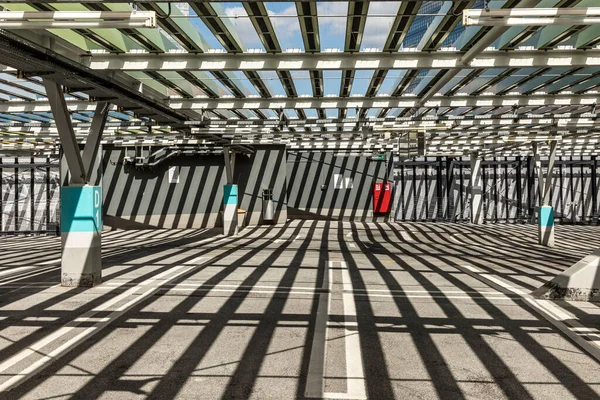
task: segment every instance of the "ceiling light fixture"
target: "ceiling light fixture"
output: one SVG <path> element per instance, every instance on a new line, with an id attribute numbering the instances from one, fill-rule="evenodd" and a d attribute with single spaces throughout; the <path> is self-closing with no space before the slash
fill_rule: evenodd
<path id="1" fill-rule="evenodd" d="M 463 11 L 463 26 L 532 26 L 555 25 L 589 25 L 600 24 L 600 7 L 580 8 L 530 8 L 496 9 L 489 10 L 481 9 L 470 9 Z"/>
<path id="2" fill-rule="evenodd" d="M 66 29 L 93 28 L 152 28 L 156 27 L 156 12 L 151 12 L 130 11 L 124 12 L 99 11 L 101 12 L 89 11 L 78 12 L 66 11 L 30 12 L 0 11 L 0 29 L 55 29 L 59 28 Z"/>

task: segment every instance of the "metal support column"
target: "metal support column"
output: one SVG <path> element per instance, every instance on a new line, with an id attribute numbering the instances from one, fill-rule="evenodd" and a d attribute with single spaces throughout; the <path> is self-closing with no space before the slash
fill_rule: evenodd
<path id="1" fill-rule="evenodd" d="M 591 223 L 595 225 L 598 220 L 598 206 L 597 201 L 598 203 L 597 182 L 597 157 L 592 155 L 591 178 L 592 203 L 592 219 Z"/>
<path id="2" fill-rule="evenodd" d="M 227 183 L 224 187 L 224 198 L 223 221 L 224 235 L 232 236 L 233 235 L 237 235 L 238 231 L 238 186 L 232 183 L 234 179 L 233 177 L 235 157 L 235 152 L 231 156 L 229 146 L 225 146 L 223 149 L 225 167 Z"/>
<path id="3" fill-rule="evenodd" d="M 543 175 L 540 158 L 537 145 L 533 147 L 536 167 L 538 176 L 540 192 L 540 206 L 538 210 L 538 238 L 539 244 L 550 247 L 554 247 L 554 210 L 551 204 L 550 190 L 552 183 L 552 174 L 556 157 L 557 141 L 552 141 L 549 143 L 550 151 L 548 162 L 548 167 L 546 176 Z"/>
<path id="4" fill-rule="evenodd" d="M 36 199 L 35 196 L 35 158 L 31 156 L 30 160 L 31 164 L 30 173 L 30 180 L 29 197 L 30 215 L 30 219 L 29 228 L 32 233 L 35 229 L 35 213 L 36 215 L 35 204 Z"/>
<path id="5" fill-rule="evenodd" d="M 481 159 L 477 153 L 471 155 L 470 163 L 471 171 L 470 187 L 471 201 L 471 209 L 470 222 L 474 224 L 483 224 L 482 199 L 482 194 L 483 190 L 482 186 L 481 163 Z"/>
<path id="6" fill-rule="evenodd" d="M 528 223 L 534 224 L 535 220 L 535 170 L 534 159 L 532 156 L 528 156 L 527 161 L 527 203 Z"/>

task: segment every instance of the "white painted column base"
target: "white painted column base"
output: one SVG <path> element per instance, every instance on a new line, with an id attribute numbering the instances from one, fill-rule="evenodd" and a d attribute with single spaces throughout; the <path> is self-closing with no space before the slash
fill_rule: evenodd
<path id="1" fill-rule="evenodd" d="M 60 235 L 62 239 L 61 286 L 76 287 L 81 286 L 90 287 L 101 283 L 102 279 L 101 246 L 101 236 L 100 232 L 64 232 Z"/>
<path id="2" fill-rule="evenodd" d="M 553 247 L 555 246 L 554 235 L 554 225 L 550 226 L 542 226 L 538 225 L 538 240 L 539 244 L 549 247 Z"/>

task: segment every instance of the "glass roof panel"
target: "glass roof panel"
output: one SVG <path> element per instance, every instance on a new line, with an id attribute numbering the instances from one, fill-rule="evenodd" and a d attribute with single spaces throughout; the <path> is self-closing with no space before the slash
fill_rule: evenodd
<path id="1" fill-rule="evenodd" d="M 305 113 L 308 119 L 313 119 L 318 118 L 318 115 L 316 109 L 311 108 L 309 109 L 305 109 L 303 110 Z"/>
<path id="2" fill-rule="evenodd" d="M 89 116 L 81 114 L 82 113 L 72 113 L 71 115 L 73 118 L 83 122 L 90 122 L 91 120 L 91 118 Z"/>
<path id="3" fill-rule="evenodd" d="M 139 81 L 145 85 L 157 91 L 166 96 L 168 95 L 166 86 L 163 85 L 143 72 L 133 71 L 126 71 L 126 73 Z"/>
<path id="4" fill-rule="evenodd" d="M 238 71 L 234 71 L 232 72 L 228 72 L 226 73 L 230 78 L 235 85 L 247 96 L 259 96 L 259 94 L 255 87 L 251 83 L 246 76 L 242 72 Z"/>
<path id="5" fill-rule="evenodd" d="M 425 1 L 422 4 L 408 31 L 406 36 L 401 44 L 400 49 L 407 48 L 422 48 L 432 32 L 443 17 L 441 16 L 434 16 L 430 14 L 445 14 L 450 8 L 453 2 L 449 1 Z"/>
<path id="6" fill-rule="evenodd" d="M 278 117 L 278 116 L 273 110 L 269 109 L 260 109 L 260 110 L 267 118 L 268 119 L 277 119 Z"/>
<path id="7" fill-rule="evenodd" d="M 297 93 L 300 96 L 306 95 L 307 96 L 312 96 L 313 94 L 312 89 L 312 85 L 309 72 L 305 70 L 300 71 L 291 71 L 291 75 L 295 85 Z"/>
<path id="8" fill-rule="evenodd" d="M 497 84 L 489 88 L 487 91 L 494 93 L 500 92 L 501 91 L 516 83 L 538 71 L 538 68 L 523 68 L 513 73 L 508 77 L 504 79 Z M 511 88 L 510 92 L 518 92 L 520 93 L 522 89 L 520 87 L 516 87 L 512 89 Z M 490 70 L 484 72 L 482 75 L 488 76 L 492 75 L 490 79 L 493 78 L 493 74 Z"/>
<path id="9" fill-rule="evenodd" d="M 342 71 L 338 70 L 333 71 L 331 70 L 323 71 L 323 87 L 324 85 L 323 91 L 325 96 L 338 96 L 340 92 L 341 81 Z"/>
<path id="10" fill-rule="evenodd" d="M 440 93 L 445 93 L 449 90 L 451 89 L 463 79 L 471 72 L 474 70 L 470 69 L 461 69 L 457 74 L 456 76 L 451 79 L 448 83 L 441 88 Z M 464 88 L 459 90 L 459 93 L 463 92 Z"/>
<path id="11" fill-rule="evenodd" d="M 387 74 L 377 94 L 380 96 L 391 96 L 397 87 L 400 81 L 404 76 L 407 72 L 407 70 L 390 70 Z"/>
<path id="12" fill-rule="evenodd" d="M 581 79 L 589 77 L 593 73 L 599 71 L 594 67 L 588 67 L 574 73 L 566 76 L 560 79 L 556 82 L 551 84 L 544 88 L 546 92 L 552 92 L 561 88 L 568 84 L 573 83 Z M 573 87 L 564 90 L 573 90 Z"/>
<path id="13" fill-rule="evenodd" d="M 376 118 L 379 114 L 382 109 L 380 108 L 371 108 L 367 113 L 367 117 L 370 118 L 368 117 Z"/>
<path id="14" fill-rule="evenodd" d="M 401 2 L 397 1 L 389 2 L 374 1 L 370 2 L 363 35 L 361 46 L 362 49 L 376 49 L 381 50 L 385 44 Z"/>
<path id="15" fill-rule="evenodd" d="M 171 71 L 158 72 L 161 75 L 169 81 L 185 92 L 193 96 L 197 96 L 203 94 L 203 92 L 180 75 L 178 73 Z M 168 88 L 171 95 L 182 95 L 173 89 Z"/>
<path id="16" fill-rule="evenodd" d="M 270 93 L 274 96 L 286 96 L 286 93 L 276 72 L 274 71 L 259 71 L 258 74 L 260 76 L 264 83 L 269 89 Z"/>
<path id="17" fill-rule="evenodd" d="M 461 19 L 456 26 L 450 33 L 444 41 L 440 47 L 455 47 L 455 43 L 458 42 L 460 37 L 465 33 L 466 30 L 462 23 Z M 484 8 L 484 0 L 476 0 L 474 4 L 471 7 L 471 9 L 480 9 Z M 495 4 L 487 6 L 492 9 L 499 2 L 494 2 Z M 474 27 L 477 29 L 480 27 Z"/>
<path id="18" fill-rule="evenodd" d="M 192 71 L 191 74 L 219 96 L 231 96 L 232 94 L 212 73 L 200 71 Z"/>
<path id="19" fill-rule="evenodd" d="M 241 2 L 223 2 L 218 3 L 228 17 L 228 21 L 232 24 L 242 43 L 248 50 L 253 49 L 257 49 L 264 51 L 265 49 L 248 15 Z"/>
<path id="20" fill-rule="evenodd" d="M 600 82 L 600 77 L 596 76 L 596 77 L 590 79 L 586 81 L 571 87 L 572 88 L 566 89 L 571 91 L 574 93 L 584 92 L 591 89 L 597 89 L 597 86 Z"/>
<path id="21" fill-rule="evenodd" d="M 437 70 L 423 69 L 425 70 L 420 70 L 418 74 L 405 90 L 403 94 L 412 94 L 417 95 L 423 86 L 430 82 L 434 77 Z"/>
<path id="22" fill-rule="evenodd" d="M 21 113 L 23 114 L 19 114 L 19 116 L 30 119 L 30 120 L 44 122 L 50 122 L 51 119 L 47 117 L 40 115 L 33 114 L 27 113 Z"/>
<path id="23" fill-rule="evenodd" d="M 527 92 L 548 81 L 560 75 L 565 73 L 571 69 L 570 67 L 556 67 L 558 68 L 553 68 L 549 71 L 546 72 L 542 75 L 537 77 L 522 85 L 521 92 Z M 546 88 L 542 88 L 535 91 L 546 91 Z"/>
<path id="24" fill-rule="evenodd" d="M 356 70 L 353 83 L 352 82 L 351 96 L 365 96 L 368 87 L 373 76 L 374 70 Z"/>
<path id="25" fill-rule="evenodd" d="M 189 10 L 189 14 L 190 18 L 189 21 L 195 28 L 201 36 L 205 41 L 209 49 L 213 49 L 224 50 L 224 48 L 212 32 L 206 25 L 197 15 L 194 9 L 190 7 Z"/>
<path id="26" fill-rule="evenodd" d="M 337 118 L 338 116 L 338 111 L 337 109 L 327 108 L 329 109 L 325 109 L 326 117 L 326 118 L 331 119 Z"/>
<path id="27" fill-rule="evenodd" d="M 288 49 L 299 49 L 304 51 L 304 44 L 301 33 L 295 3 L 266 2 L 265 5 L 267 9 L 269 17 L 274 29 L 282 51 L 286 51 Z"/>
<path id="28" fill-rule="evenodd" d="M 348 1 L 336 1 L 334 2 L 317 2 L 317 9 L 319 28 L 321 51 L 325 51 L 328 49 L 338 49 L 343 50 L 345 41 L 346 25 L 348 9 Z"/>
<path id="29" fill-rule="evenodd" d="M 0 83 L 0 89 L 14 94 L 12 97 L 21 99 L 26 100 L 36 100 L 38 96 L 29 92 L 16 88 L 12 86 Z"/>
<path id="30" fill-rule="evenodd" d="M 1 113 L 0 115 L 0 119 L 1 118 L 12 121 L 21 122 L 28 122 L 30 121 L 29 118 L 25 118 L 17 115 L 11 114 L 5 114 Z"/>

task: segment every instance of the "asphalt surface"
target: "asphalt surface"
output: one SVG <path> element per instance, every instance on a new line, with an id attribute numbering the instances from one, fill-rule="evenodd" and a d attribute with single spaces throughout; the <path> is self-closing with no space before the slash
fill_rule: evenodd
<path id="1" fill-rule="evenodd" d="M 600 304 L 563 302 L 528 303 L 525 295 L 600 246 L 600 227 L 557 226 L 555 249 L 537 246 L 535 225 L 386 224 L 312 221 L 293 221 L 283 227 L 246 228 L 237 238 L 226 238 L 214 230 L 115 231 L 103 233 L 103 284 L 93 288 L 60 288 L 60 237 L 1 237 L 0 242 L 0 399 L 142 399 L 293 399 L 297 398 L 370 399 L 545 399 L 600 399 L 600 362 L 576 341 L 600 342 Z M 535 307 L 554 307 L 551 314 L 568 316 L 553 322 Z"/>

